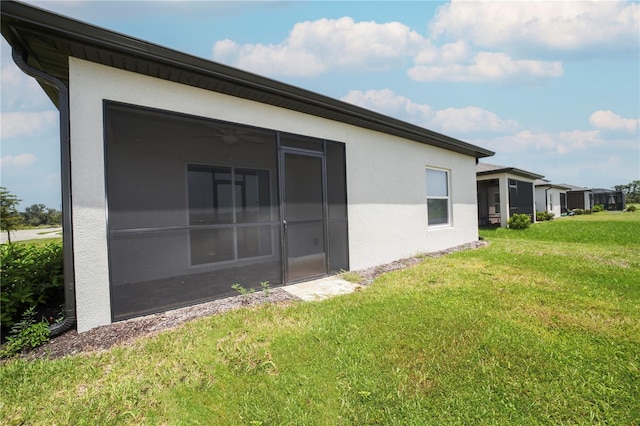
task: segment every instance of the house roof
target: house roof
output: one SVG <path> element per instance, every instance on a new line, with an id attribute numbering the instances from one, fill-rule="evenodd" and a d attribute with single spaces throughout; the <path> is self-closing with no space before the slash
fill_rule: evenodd
<path id="1" fill-rule="evenodd" d="M 570 188 L 569 186 L 562 184 L 556 184 L 546 179 L 536 179 L 534 182 L 534 187 L 541 186 L 552 188 L 555 188 L 563 190 L 569 190 Z"/>
<path id="2" fill-rule="evenodd" d="M 353 125 L 449 150 L 478 158 L 492 156 L 494 152 L 442 134 L 335 99 L 218 63 L 197 57 L 75 20 L 15 1 L 2 1 L 2 34 L 10 45 L 22 48 L 28 55 L 28 64 L 60 79 L 68 84 L 68 57 L 74 57 L 125 70 L 258 102 Z M 56 91 L 48 85 L 40 84 L 56 106 L 58 101 Z"/>
<path id="3" fill-rule="evenodd" d="M 566 184 L 561 184 L 566 187 L 567 187 L 569 191 L 589 191 L 590 193 L 590 189 L 583 187 Z"/>
<path id="4" fill-rule="evenodd" d="M 491 164 L 487 163 L 479 162 L 476 166 L 476 172 L 477 176 L 481 176 L 486 175 L 500 173 L 508 173 L 532 179 L 541 179 L 545 176 L 531 172 L 513 167 L 504 166 Z"/>
<path id="5" fill-rule="evenodd" d="M 621 191 L 617 191 L 613 189 L 599 188 L 593 188 L 592 187 L 591 192 L 596 193 L 612 193 L 623 192 Z"/>

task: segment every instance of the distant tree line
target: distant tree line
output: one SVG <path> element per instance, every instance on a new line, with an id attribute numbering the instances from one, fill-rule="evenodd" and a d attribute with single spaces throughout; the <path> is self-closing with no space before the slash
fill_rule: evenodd
<path id="1" fill-rule="evenodd" d="M 43 204 L 34 204 L 26 208 L 22 213 L 17 210 L 18 204 L 22 201 L 4 187 L 0 187 L 0 229 L 7 233 L 9 243 L 10 241 L 10 231 L 18 229 L 27 226 L 57 226 L 62 224 L 62 215 L 60 211 L 53 208 L 49 208 Z"/>
<path id="2" fill-rule="evenodd" d="M 20 212 L 23 224 L 29 226 L 36 226 L 49 225 L 53 226 L 62 224 L 62 214 L 59 210 L 45 206 L 44 204 L 34 204 L 25 208 L 24 212 Z"/>
<path id="3" fill-rule="evenodd" d="M 640 180 L 635 180 L 625 185 L 617 185 L 613 188 L 617 191 L 621 191 L 626 194 L 626 203 L 640 203 Z"/>

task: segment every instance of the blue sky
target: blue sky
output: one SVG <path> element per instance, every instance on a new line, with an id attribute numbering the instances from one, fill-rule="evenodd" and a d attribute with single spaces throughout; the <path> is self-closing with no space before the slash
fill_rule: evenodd
<path id="1" fill-rule="evenodd" d="M 482 161 L 516 167 L 541 174 L 553 182 L 606 188 L 640 179 L 640 4 L 636 2 L 342 2 L 224 2 L 175 0 L 162 2 L 86 1 L 29 1 L 33 5 L 124 34 L 246 70 L 368 108 L 495 151 L 497 155 Z M 36 83 L 16 68 L 3 38 L 1 56 L 1 184 L 22 199 L 21 209 L 37 202 L 60 209 L 58 134 L 57 111 Z"/>

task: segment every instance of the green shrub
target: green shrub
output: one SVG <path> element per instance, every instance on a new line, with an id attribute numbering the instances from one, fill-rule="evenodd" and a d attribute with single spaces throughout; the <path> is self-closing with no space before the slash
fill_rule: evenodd
<path id="1" fill-rule="evenodd" d="M 600 212 L 605 210 L 605 208 L 603 204 L 597 204 L 593 207 L 592 211 L 595 213 L 596 212 Z"/>
<path id="2" fill-rule="evenodd" d="M 634 205 L 629 205 L 626 209 L 627 212 L 635 212 L 636 210 L 636 206 Z"/>
<path id="3" fill-rule="evenodd" d="M 543 221 L 550 220 L 554 218 L 554 212 L 542 211 L 540 212 L 536 212 L 536 220 L 539 221 Z"/>
<path id="4" fill-rule="evenodd" d="M 526 214 L 514 214 L 509 218 L 508 223 L 508 228 L 513 229 L 521 230 L 529 228 L 531 222 L 531 218 Z"/>
<path id="5" fill-rule="evenodd" d="M 593 210 L 586 210 L 577 208 L 571 211 L 576 215 L 581 215 L 592 214 Z"/>
<path id="6" fill-rule="evenodd" d="M 10 327 L 18 322 L 23 312 L 30 307 L 35 307 L 36 310 L 44 305 L 59 292 L 63 291 L 63 256 L 62 243 L 58 241 L 43 245 L 23 244 L 6 244 L 0 245 L 0 269 L 2 285 L 0 293 L 1 310 L 0 315 L 0 325 L 6 328 Z"/>
<path id="7" fill-rule="evenodd" d="M 48 341 L 50 336 L 49 325 L 47 321 L 35 322 L 35 312 L 34 307 L 31 307 L 22 314 L 22 320 L 14 324 L 5 344 L 0 351 L 0 358 L 4 358 L 13 356 L 23 351 L 33 349 L 43 344 Z"/>

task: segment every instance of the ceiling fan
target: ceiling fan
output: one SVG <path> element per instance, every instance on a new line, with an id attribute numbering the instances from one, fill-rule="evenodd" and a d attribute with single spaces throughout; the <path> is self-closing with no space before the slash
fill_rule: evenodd
<path id="1" fill-rule="evenodd" d="M 204 135 L 194 135 L 194 137 L 202 138 L 219 139 L 226 145 L 234 145 L 239 142 L 245 142 L 261 144 L 265 141 L 257 135 L 250 129 L 215 127 L 211 133 Z"/>

